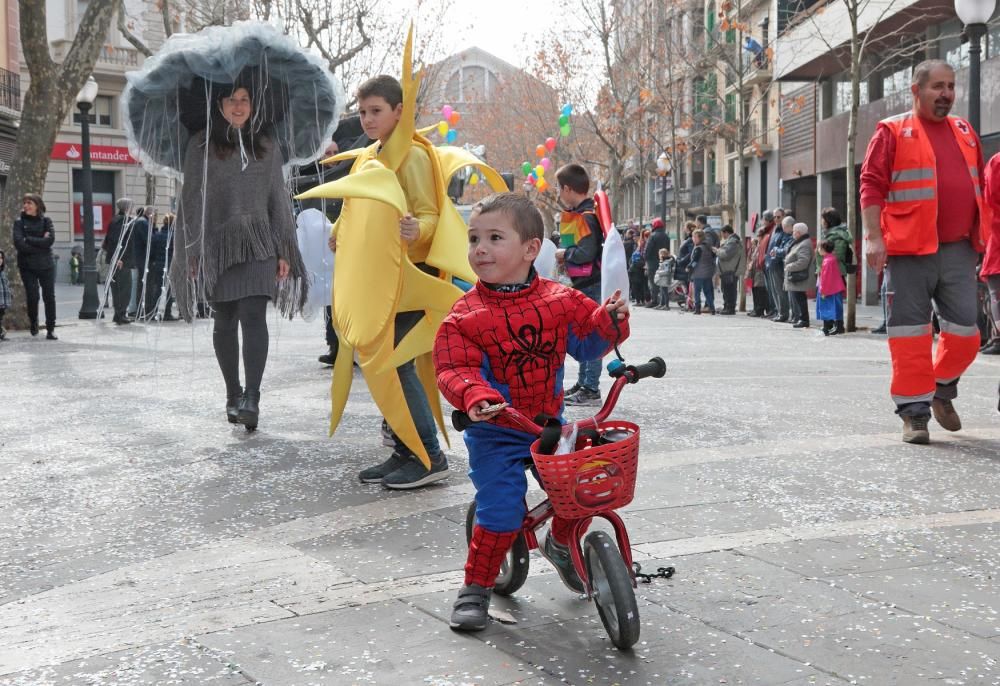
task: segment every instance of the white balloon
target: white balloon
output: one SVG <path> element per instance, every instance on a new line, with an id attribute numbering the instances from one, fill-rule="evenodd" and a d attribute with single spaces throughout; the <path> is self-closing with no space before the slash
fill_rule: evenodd
<path id="1" fill-rule="evenodd" d="M 556 248 L 552 241 L 547 239 L 543 239 L 540 251 L 534 262 L 534 266 L 539 276 L 549 279 L 556 279 L 556 268 L 557 264 L 556 255 Z"/>
<path id="2" fill-rule="evenodd" d="M 334 269 L 334 254 L 329 250 L 328 243 L 331 225 L 326 216 L 319 209 L 312 208 L 302 211 L 297 218 L 297 237 L 299 249 L 301 253 L 310 285 L 306 309 L 313 310 L 331 305 L 331 293 Z"/>
<path id="3" fill-rule="evenodd" d="M 620 290 L 622 297 L 627 304 L 630 295 L 627 265 L 623 242 L 617 229 L 612 224 L 604 241 L 602 261 L 601 295 L 603 303 L 613 295 L 616 290 Z"/>

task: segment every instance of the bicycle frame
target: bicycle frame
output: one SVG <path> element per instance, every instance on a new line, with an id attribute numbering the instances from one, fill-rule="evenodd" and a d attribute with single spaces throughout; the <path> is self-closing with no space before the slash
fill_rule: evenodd
<path id="1" fill-rule="evenodd" d="M 633 588 L 638 587 L 632 563 L 630 543 L 626 527 L 620 516 L 613 509 L 595 513 L 589 517 L 573 520 L 571 535 L 570 553 L 575 568 L 586 590 L 588 599 L 593 596 L 593 589 L 584 561 L 580 541 L 594 517 L 602 518 L 610 523 L 614 531 L 619 550 L 629 571 Z M 604 404 L 595 416 L 567 424 L 566 427 L 586 428 L 591 425 L 595 428 L 611 414 L 617 403 L 623 387 L 627 384 L 638 380 L 635 376 L 625 372 L 616 379 L 605 400 Z M 554 510 L 548 498 L 528 511 L 521 525 L 521 532 L 525 538 L 529 551 L 540 548 L 535 531 L 554 516 Z M 544 429 L 516 409 L 507 407 L 503 411 L 504 415 L 526 432 L 539 437 Z"/>

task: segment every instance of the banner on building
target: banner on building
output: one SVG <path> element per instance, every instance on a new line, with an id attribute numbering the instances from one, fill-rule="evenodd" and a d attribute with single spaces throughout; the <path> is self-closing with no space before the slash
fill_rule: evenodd
<path id="1" fill-rule="evenodd" d="M 133 165 L 138 163 L 131 155 L 127 147 L 121 146 L 91 146 L 91 162 L 95 164 L 126 164 Z M 65 160 L 71 162 L 82 162 L 82 149 L 79 143 L 56 143 L 52 149 L 51 160 Z"/>

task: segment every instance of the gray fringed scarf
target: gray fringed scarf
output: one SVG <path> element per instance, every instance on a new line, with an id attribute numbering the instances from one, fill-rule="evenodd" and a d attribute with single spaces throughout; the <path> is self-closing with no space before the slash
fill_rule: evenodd
<path id="1" fill-rule="evenodd" d="M 238 150 L 223 160 L 216 157 L 204 133 L 191 138 L 184 163 L 184 180 L 176 222 L 174 257 L 170 275 L 180 315 L 191 322 L 199 301 L 210 301 L 216 281 L 228 268 L 247 262 L 278 258 L 286 260 L 290 267 L 289 277 L 283 281 L 263 285 L 282 315 L 290 318 L 303 307 L 307 296 L 306 272 L 298 247 L 290 197 L 282 175 L 280 151 L 272 141 L 266 142 L 266 151 L 258 157 L 251 156 L 245 170 Z"/>

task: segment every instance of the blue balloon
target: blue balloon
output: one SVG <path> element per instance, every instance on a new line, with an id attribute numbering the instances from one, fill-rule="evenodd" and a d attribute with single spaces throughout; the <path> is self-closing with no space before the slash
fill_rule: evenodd
<path id="1" fill-rule="evenodd" d="M 562 108 L 561 112 L 562 114 L 567 116 L 571 115 L 573 110 L 573 106 L 570 104 L 565 104 Z"/>
<path id="2" fill-rule="evenodd" d="M 457 138 L 457 131 L 451 128 L 446 135 L 446 140 L 449 144 L 454 143 Z"/>

